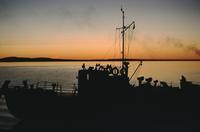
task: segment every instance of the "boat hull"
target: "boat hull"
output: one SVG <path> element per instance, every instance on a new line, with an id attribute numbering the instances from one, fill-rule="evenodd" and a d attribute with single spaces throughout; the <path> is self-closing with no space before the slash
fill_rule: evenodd
<path id="1" fill-rule="evenodd" d="M 53 94 L 51 94 L 43 93 L 43 94 L 35 92 L 34 94 L 26 92 L 28 93 L 22 92 L 24 93 L 17 92 L 7 93 L 5 97 L 6 97 L 7 105 L 10 112 L 11 113 L 15 116 L 20 119 L 24 119 L 43 118 L 57 118 L 59 119 L 64 118 L 65 115 L 69 116 L 71 113 L 75 113 L 75 109 L 76 110 L 78 105 L 77 98 L 76 96 L 64 96 L 51 93 Z"/>

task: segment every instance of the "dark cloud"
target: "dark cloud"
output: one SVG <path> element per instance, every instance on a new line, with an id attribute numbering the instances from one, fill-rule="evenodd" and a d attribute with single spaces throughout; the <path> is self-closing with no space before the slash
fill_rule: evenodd
<path id="1" fill-rule="evenodd" d="M 189 46 L 188 45 L 187 49 L 194 52 L 196 55 L 200 56 L 200 50 L 197 46 L 197 44 L 194 44 Z"/>
<path id="2" fill-rule="evenodd" d="M 175 47 L 177 48 L 181 48 L 184 47 L 184 44 L 179 40 L 175 38 L 169 37 L 167 37 L 166 40 L 167 44 L 171 44 Z"/>
<path id="3" fill-rule="evenodd" d="M 176 38 L 171 37 L 167 37 L 165 40 L 167 44 L 174 46 L 176 48 L 180 48 L 184 50 L 191 51 L 195 54 L 199 56 L 200 56 L 200 49 L 198 48 L 198 44 L 186 44 L 184 43 L 180 40 Z"/>
<path id="4" fill-rule="evenodd" d="M 85 26 L 92 26 L 92 20 L 93 16 L 96 11 L 95 7 L 93 6 L 89 6 L 84 10 L 83 11 L 81 14 L 81 18 L 79 22 L 81 23 L 79 23 L 81 27 L 82 25 Z"/>
<path id="5" fill-rule="evenodd" d="M 10 5 L 11 6 L 7 0 L 0 0 L 0 20 L 1 20 L 6 16 L 7 16 L 8 13 L 10 9 Z"/>
<path id="6" fill-rule="evenodd" d="M 77 1 L 73 2 L 68 0 L 54 0 L 56 1 L 50 0 L 17 0 L 19 1 L 12 0 L 14 1 L 8 0 L 0 0 L 0 22 L 3 22 L 8 24 L 12 24 L 12 22 L 15 22 L 16 27 L 18 23 L 22 23 L 22 21 L 24 25 L 29 24 L 30 24 L 30 20 L 34 25 L 35 23 L 39 24 L 52 27 L 61 27 L 69 25 L 72 26 L 72 25 L 78 27 L 78 28 L 89 27 L 92 25 L 92 19 L 95 13 L 96 9 L 92 4 L 86 4 L 82 5 Z"/>

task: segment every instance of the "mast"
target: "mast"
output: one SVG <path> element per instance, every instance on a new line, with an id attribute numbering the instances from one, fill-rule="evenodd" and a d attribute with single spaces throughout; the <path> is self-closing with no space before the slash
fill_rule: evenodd
<path id="1" fill-rule="evenodd" d="M 122 52 L 121 50 L 122 56 L 121 60 L 122 64 L 122 69 L 126 70 L 125 71 L 125 75 L 128 76 L 128 68 L 129 62 L 126 62 L 125 55 L 125 33 L 128 28 L 129 30 L 132 25 L 133 27 L 133 31 L 135 28 L 135 21 L 131 21 L 133 22 L 131 23 L 130 24 L 125 26 L 125 15 L 123 14 L 125 14 L 123 9 L 121 6 L 122 18 L 122 27 L 116 28 L 116 30 L 121 30 L 122 38 Z"/>
<path id="2" fill-rule="evenodd" d="M 125 40 L 125 33 L 124 35 L 125 31 L 124 18 L 125 18 L 124 13 L 123 7 L 122 9 L 121 7 L 122 17 L 122 66 L 123 68 L 123 64 L 125 59 L 125 52 L 124 54 L 125 46 L 124 44 Z"/>

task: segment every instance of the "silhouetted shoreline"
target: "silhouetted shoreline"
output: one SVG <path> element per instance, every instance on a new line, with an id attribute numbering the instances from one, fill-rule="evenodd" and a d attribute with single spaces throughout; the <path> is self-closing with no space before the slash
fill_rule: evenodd
<path id="1" fill-rule="evenodd" d="M 2 58 L 1 57 L 0 62 L 67 62 L 78 61 L 76 62 L 81 61 L 121 61 L 121 59 L 57 59 L 53 58 L 41 57 L 36 58 L 20 57 L 4 57 L 6 58 Z M 126 59 L 126 61 L 200 61 L 200 59 Z"/>

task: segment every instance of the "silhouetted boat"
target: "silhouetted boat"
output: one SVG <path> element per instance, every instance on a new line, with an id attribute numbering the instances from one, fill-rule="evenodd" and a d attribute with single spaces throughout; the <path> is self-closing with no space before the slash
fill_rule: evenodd
<path id="1" fill-rule="evenodd" d="M 29 85 L 27 81 L 23 81 L 23 86 L 19 87 L 20 86 L 9 87 L 10 80 L 6 80 L 3 85 L 0 92 L 5 95 L 9 111 L 14 115 L 22 120 L 46 118 L 60 119 L 67 120 L 68 123 L 75 119 L 77 125 L 84 124 L 84 121 L 91 120 L 92 124 L 95 119 L 99 124 L 99 120 L 107 121 L 107 117 L 110 113 L 116 113 L 120 120 L 125 120 L 121 117 L 124 113 L 128 113 L 127 118 L 137 117 L 138 110 L 147 112 L 151 111 L 155 112 L 162 111 L 188 111 L 193 110 L 198 111 L 199 109 L 197 105 L 200 98 L 200 86 L 196 85 L 189 81 L 188 82 L 183 75 L 180 81 L 180 88 L 170 86 L 165 82 L 161 81 L 159 86 L 158 81 L 151 78 L 138 77 L 139 85 L 137 86 L 130 84 L 130 78 L 128 76 L 129 62 L 127 62 L 124 56 L 124 35 L 126 30 L 132 26 L 135 28 L 135 22 L 133 22 L 127 26 L 124 25 L 124 11 L 121 9 L 123 17 L 123 25 L 120 29 L 122 34 L 122 64 L 119 68 L 111 65 L 103 66 L 99 64 L 93 67 L 86 68 L 85 64 L 82 65 L 82 69 L 78 71 L 78 86 L 75 85 L 71 91 L 64 91 L 60 85 L 56 83 L 42 82 L 43 85 L 40 83 Z M 141 61 L 136 70 L 142 65 Z M 145 115 L 141 115 L 142 118 L 146 119 Z M 154 83 L 152 86 L 152 80 Z"/>

